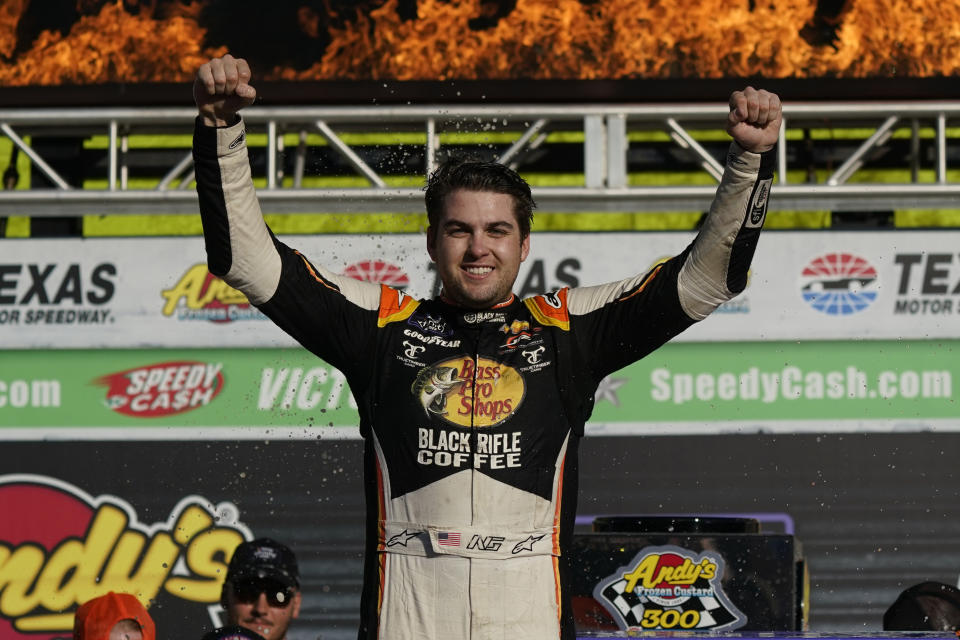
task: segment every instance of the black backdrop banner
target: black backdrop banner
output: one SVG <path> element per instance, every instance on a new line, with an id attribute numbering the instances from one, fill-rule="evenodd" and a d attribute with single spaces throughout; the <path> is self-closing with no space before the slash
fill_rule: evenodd
<path id="1" fill-rule="evenodd" d="M 46 640 L 70 636 L 65 622 L 90 588 L 91 571 L 110 581 L 133 575 L 128 587 L 150 593 L 159 638 L 198 639 L 217 623 L 219 585 L 229 550 L 244 537 L 271 536 L 290 545 L 299 558 L 305 602 L 289 640 L 355 638 L 362 570 L 363 514 L 360 441 L 261 441 L 139 442 L 4 442 L 0 448 L 0 640 Z M 960 567 L 960 433 L 872 433 L 868 434 L 587 437 L 581 447 L 580 521 L 599 515 L 650 514 L 771 514 L 772 519 L 788 517 L 810 571 L 810 629 L 828 634 L 880 630 L 883 612 L 905 587 L 929 579 L 956 585 Z M 21 576 L 40 578 L 35 584 Z"/>

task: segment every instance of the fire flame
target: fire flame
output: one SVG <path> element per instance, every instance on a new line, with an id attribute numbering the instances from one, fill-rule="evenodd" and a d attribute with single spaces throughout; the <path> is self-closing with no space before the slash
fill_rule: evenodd
<path id="1" fill-rule="evenodd" d="M 185 81 L 191 78 L 197 67 L 210 57 L 225 54 L 226 48 L 202 48 L 205 31 L 196 23 L 197 10 L 188 5 L 180 6 L 180 12 L 161 20 L 153 18 L 145 7 L 136 16 L 127 12 L 119 1 L 104 5 L 97 15 L 83 16 L 75 23 L 66 37 L 54 31 L 43 31 L 34 42 L 32 48 L 11 64 L 0 64 L 0 84 L 7 86 L 73 84 L 89 84 L 132 81 L 157 82 Z M 8 56 L 15 46 L 16 19 L 11 26 L 7 20 L 14 11 L 22 10 L 31 0 L 10 0 L 0 16 L 0 52 Z"/>
<path id="2" fill-rule="evenodd" d="M 830 35 L 824 42 L 809 39 L 810 27 L 818 20 L 816 0 L 518 0 L 508 14 L 480 29 L 471 21 L 490 14 L 490 0 L 418 0 L 416 19 L 403 19 L 398 12 L 399 0 L 373 1 L 377 6 L 350 19 L 326 20 L 305 2 L 298 10 L 299 28 L 308 38 L 329 40 L 322 57 L 306 69 L 279 68 L 258 75 L 269 80 L 312 80 L 587 79 L 763 77 L 923 77 L 956 75 L 960 69 L 960 3 L 935 0 L 847 0 L 841 13 L 828 19 Z M 206 0 L 164 3 L 164 15 L 159 17 L 155 1 L 133 13 L 124 9 L 122 0 L 107 3 L 95 14 L 83 15 L 66 35 L 46 30 L 16 59 L 18 20 L 31 0 L 5 0 L 0 7 L 0 81 L 4 86 L 118 82 L 189 82 L 196 68 L 207 58 L 227 52 L 224 46 L 203 46 L 207 31 L 200 18 Z"/>

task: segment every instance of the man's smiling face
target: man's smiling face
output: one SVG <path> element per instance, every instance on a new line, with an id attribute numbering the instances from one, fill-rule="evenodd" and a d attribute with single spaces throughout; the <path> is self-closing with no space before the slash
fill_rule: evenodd
<path id="1" fill-rule="evenodd" d="M 429 229 L 427 235 L 428 251 L 437 268 L 443 287 L 442 297 L 447 301 L 458 306 L 475 309 L 487 309 L 510 299 L 520 264 L 529 254 L 529 235 L 523 236 L 514 213 L 514 201 L 512 196 L 503 193 L 458 189 L 446 195 L 444 212 L 435 228 Z"/>

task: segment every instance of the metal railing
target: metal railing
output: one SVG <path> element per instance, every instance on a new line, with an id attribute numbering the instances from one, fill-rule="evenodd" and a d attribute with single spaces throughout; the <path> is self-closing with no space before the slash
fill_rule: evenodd
<path id="1" fill-rule="evenodd" d="M 534 150 L 548 152 L 544 143 L 551 132 L 573 132 L 582 143 L 582 186 L 536 188 L 534 194 L 542 211 L 705 211 L 716 188 L 711 184 L 631 185 L 630 133 L 640 131 L 660 131 L 715 180 L 720 178 L 722 152 L 698 142 L 697 130 L 721 130 L 727 111 L 726 105 L 663 104 L 655 105 L 474 106 L 252 107 L 243 112 L 250 133 L 266 133 L 265 187 L 258 191 L 266 213 L 422 212 L 421 189 L 392 187 L 379 169 L 364 159 L 364 147 L 344 142 L 349 133 L 417 133 L 422 141 L 422 174 L 432 170 L 441 154 L 440 138 L 447 132 L 509 132 L 512 143 L 490 152 L 491 158 L 524 170 L 523 157 Z M 777 181 L 770 200 L 773 210 L 818 210 L 849 211 L 960 208 L 960 182 L 949 182 L 948 173 L 960 153 L 950 145 L 947 123 L 960 119 L 960 102 L 832 103 L 786 104 L 777 161 Z M 193 162 L 187 149 L 159 176 L 155 189 L 129 189 L 130 136 L 190 134 L 196 112 L 191 108 L 66 108 L 60 109 L 0 110 L 0 130 L 54 187 L 39 189 L 0 191 L 0 216 L 65 216 L 115 214 L 172 214 L 197 212 L 196 195 L 191 187 Z M 107 136 L 106 189 L 85 189 L 72 186 L 25 138 L 41 136 Z M 365 187 L 307 188 L 307 134 L 320 134 L 328 147 L 369 184 Z M 898 168 L 910 170 L 911 182 L 895 183 L 851 180 L 901 130 L 909 140 L 909 149 L 897 160 Z M 830 166 L 811 166 L 810 159 L 800 160 L 796 133 L 815 129 L 859 132 L 841 149 L 834 144 Z M 789 181 L 796 168 L 828 176 L 815 183 Z M 284 155 L 293 157 L 290 185 L 285 186 L 280 172 Z M 283 145 L 285 133 L 297 133 L 299 142 L 291 151 Z M 933 180 L 919 180 L 925 169 Z M 921 145 L 930 157 L 922 158 Z"/>

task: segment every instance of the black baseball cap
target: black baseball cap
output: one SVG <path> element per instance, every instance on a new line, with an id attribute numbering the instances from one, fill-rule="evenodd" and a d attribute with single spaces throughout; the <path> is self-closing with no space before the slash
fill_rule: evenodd
<path id="1" fill-rule="evenodd" d="M 234 583 L 247 579 L 273 578 L 288 587 L 299 588 L 299 572 L 295 555 L 288 546 L 266 537 L 244 542 L 237 546 L 229 563 L 225 582 Z"/>

